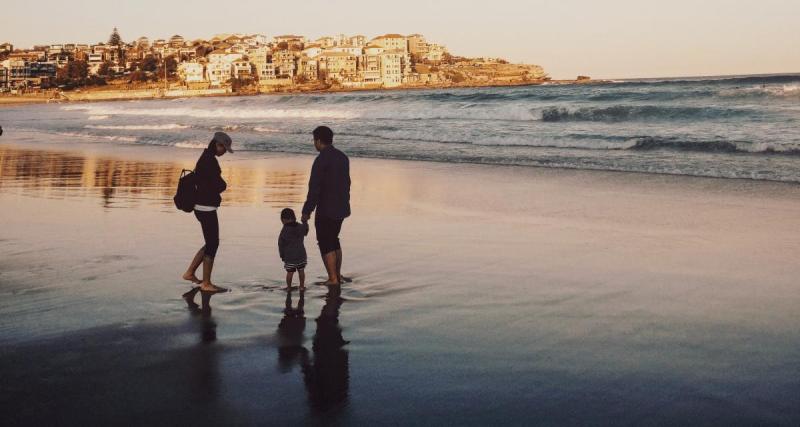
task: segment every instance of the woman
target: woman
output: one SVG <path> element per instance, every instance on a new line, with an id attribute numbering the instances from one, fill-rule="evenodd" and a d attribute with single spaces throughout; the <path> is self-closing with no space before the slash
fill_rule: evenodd
<path id="1" fill-rule="evenodd" d="M 194 213 L 201 225 L 205 244 L 197 253 L 182 279 L 201 285 L 183 296 L 190 302 L 198 290 L 204 293 L 215 293 L 226 292 L 227 289 L 216 286 L 211 282 L 211 275 L 213 268 L 214 260 L 219 244 L 219 228 L 217 210 L 221 203 L 220 193 L 224 192 L 227 186 L 221 175 L 221 169 L 216 158 L 223 155 L 227 152 L 233 153 L 231 139 L 225 132 L 216 132 L 213 138 L 198 160 L 194 172 L 197 181 L 197 195 Z M 202 262 L 203 268 L 203 280 L 197 279 L 196 271 Z"/>

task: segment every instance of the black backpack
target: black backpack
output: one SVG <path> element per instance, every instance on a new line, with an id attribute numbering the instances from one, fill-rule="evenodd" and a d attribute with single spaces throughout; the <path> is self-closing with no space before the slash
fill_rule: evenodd
<path id="1" fill-rule="evenodd" d="M 183 169 L 179 179 L 176 193 L 173 199 L 176 207 L 178 209 L 188 213 L 193 211 L 196 201 L 197 195 L 196 180 L 196 176 L 193 171 L 189 170 Z"/>

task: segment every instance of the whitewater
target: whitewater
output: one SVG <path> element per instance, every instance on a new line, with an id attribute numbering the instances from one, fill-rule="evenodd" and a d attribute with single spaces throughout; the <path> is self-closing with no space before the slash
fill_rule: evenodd
<path id="1" fill-rule="evenodd" d="M 6 129 L 40 133 L 42 138 L 66 140 L 80 136 L 107 144 L 135 144 L 200 149 L 216 129 L 228 131 L 241 151 L 309 153 L 310 131 L 319 124 L 331 126 L 337 134 L 336 142 L 352 156 L 431 161 L 626 171 L 714 177 L 800 182 L 800 74 L 717 78 L 634 80 L 608 84 L 552 85 L 499 88 L 373 91 L 330 94 L 302 94 L 54 105 L 16 106 L 0 110 L 0 124 Z"/>

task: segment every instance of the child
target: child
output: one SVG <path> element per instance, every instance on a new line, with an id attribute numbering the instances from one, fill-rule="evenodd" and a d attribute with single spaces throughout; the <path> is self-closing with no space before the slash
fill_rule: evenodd
<path id="1" fill-rule="evenodd" d="M 303 241 L 309 230 L 309 226 L 305 221 L 300 225 L 296 220 L 295 212 L 289 208 L 284 208 L 281 213 L 281 220 L 284 225 L 280 233 L 278 241 L 279 254 L 284 263 L 284 267 L 287 273 L 286 278 L 287 288 L 291 288 L 291 285 L 294 272 L 297 271 L 299 276 L 300 288 L 304 290 L 305 275 L 304 271 L 307 261 L 307 256 Z"/>

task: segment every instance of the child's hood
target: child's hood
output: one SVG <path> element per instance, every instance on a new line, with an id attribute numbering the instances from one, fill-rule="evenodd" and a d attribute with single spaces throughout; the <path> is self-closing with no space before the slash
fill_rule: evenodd
<path id="1" fill-rule="evenodd" d="M 283 228 L 287 236 L 303 238 L 306 234 L 306 227 L 301 224 L 297 222 L 293 222 L 285 224 Z"/>

